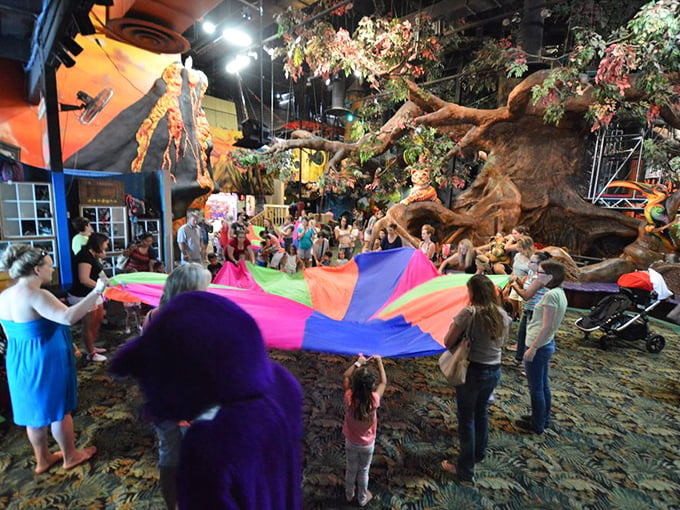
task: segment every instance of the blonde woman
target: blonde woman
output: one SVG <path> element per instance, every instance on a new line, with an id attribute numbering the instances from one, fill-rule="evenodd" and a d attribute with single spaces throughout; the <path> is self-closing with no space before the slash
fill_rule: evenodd
<path id="1" fill-rule="evenodd" d="M 513 259 L 512 271 L 511 276 L 511 281 L 517 281 L 521 283 L 525 280 L 529 273 L 529 262 L 534 252 L 534 243 L 532 238 L 527 236 L 521 236 L 516 243 L 518 250 Z M 522 299 L 518 293 L 509 284 L 504 292 L 504 295 L 511 305 L 512 309 L 512 315 L 513 320 L 517 320 L 521 316 L 522 306 L 521 307 Z"/>
<path id="2" fill-rule="evenodd" d="M 438 271 L 440 274 L 444 274 L 446 267 L 450 266 L 452 270 L 464 271 L 465 273 L 474 274 L 476 270 L 475 260 L 477 253 L 472 243 L 469 239 L 462 239 L 459 243 L 456 251 L 442 262 L 439 267 Z"/>
<path id="3" fill-rule="evenodd" d="M 437 254 L 437 250 L 436 243 L 432 239 L 435 233 L 435 228 L 428 224 L 424 224 L 421 229 L 421 238 L 422 240 L 419 246 L 419 250 L 425 254 L 428 259 L 432 261 L 436 261 Z"/>
<path id="4" fill-rule="evenodd" d="M 97 451 L 95 446 L 77 449 L 75 445 L 72 416 L 77 404 L 77 382 L 70 326 L 79 321 L 95 306 L 106 286 L 106 279 L 97 279 L 87 294 L 74 306 L 68 307 L 41 286 L 50 283 L 54 270 L 52 258 L 45 252 L 27 245 L 17 244 L 7 248 L 0 262 L 0 268 L 7 271 L 15 283 L 0 294 L 0 320 L 8 340 L 6 358 L 7 375 L 14 420 L 17 425 L 25 426 L 36 460 L 35 474 L 44 473 L 60 461 L 64 469 L 71 469 L 91 458 Z M 50 452 L 48 444 L 48 427 L 59 446 L 60 452 Z"/>

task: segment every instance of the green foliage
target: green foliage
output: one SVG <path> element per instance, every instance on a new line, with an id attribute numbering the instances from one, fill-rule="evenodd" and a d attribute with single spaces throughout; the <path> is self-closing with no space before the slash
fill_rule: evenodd
<path id="1" fill-rule="evenodd" d="M 512 35 L 496 40 L 484 40 L 465 69 L 464 87 L 474 95 L 492 93 L 497 89 L 499 73 L 518 80 L 527 74 L 529 58 L 539 58 L 550 65 L 549 78 L 532 89 L 532 102 L 542 107 L 546 123 L 558 124 L 564 115 L 569 101 L 585 96 L 589 106 L 585 118 L 597 129 L 608 124 L 621 111 L 652 122 L 666 106 L 680 107 L 680 88 L 677 77 L 680 69 L 680 0 L 655 0 L 643 5 L 641 1 L 602 0 L 585 4 L 579 0 L 559 0 L 547 7 L 545 15 L 573 28 L 562 44 L 548 56 L 529 56 L 515 42 Z M 304 74 L 326 78 L 336 73 L 357 73 L 381 94 L 364 102 L 351 134 L 351 140 L 362 140 L 362 145 L 345 163 L 342 174 L 355 176 L 360 182 L 365 164 L 374 157 L 375 140 L 366 134 L 381 128 L 387 113 L 393 112 L 409 95 L 402 77 L 428 79 L 440 72 L 439 54 L 445 45 L 460 45 L 464 30 L 453 30 L 447 41 L 434 38 L 434 25 L 426 18 L 414 18 L 412 22 L 395 18 L 365 17 L 358 21 L 352 34 L 327 20 L 299 26 L 305 15 L 298 11 L 290 10 L 278 19 L 285 44 L 278 54 L 284 57 L 286 72 L 295 80 Z M 455 142 L 428 128 L 399 140 L 399 150 L 417 149 L 428 155 L 413 164 L 430 165 L 434 182 L 445 185 L 466 177 L 447 173 L 449 155 L 453 153 Z M 380 160 L 381 168 L 373 185 L 376 193 L 404 183 L 403 167 L 391 161 Z M 523 22 L 519 13 L 511 21 L 506 33 L 512 33 Z M 327 178 L 327 182 L 341 187 L 347 185 L 339 175 Z M 677 155 L 667 154 L 665 166 L 669 166 Z M 344 7 L 336 14 L 344 14 L 348 7 Z M 657 146 L 667 152 L 670 148 Z"/>
<path id="2" fill-rule="evenodd" d="M 676 0 L 659 0 L 645 4 L 630 21 L 610 34 L 608 39 L 596 32 L 597 27 L 577 28 L 574 33 L 575 46 L 565 58 L 554 62 L 550 78 L 533 90 L 533 101 L 551 105 L 546 109 L 545 118 L 546 122 L 558 123 L 565 109 L 553 106 L 554 102 L 564 102 L 571 97 L 583 94 L 587 84 L 593 87 L 593 101 L 588 117 L 594 124 L 594 129 L 607 125 L 618 111 L 633 109 L 627 91 L 633 88 L 644 93 L 649 113 L 661 105 L 679 104 L 680 90 L 671 77 L 671 73 L 677 73 L 680 68 L 680 2 Z M 589 71 L 597 68 L 594 79 Z"/>
<path id="3" fill-rule="evenodd" d="M 660 140 L 646 139 L 643 143 L 643 157 L 647 167 L 659 171 L 663 179 L 672 181 L 680 185 L 680 146 L 674 145 L 666 139 Z"/>
<path id="4" fill-rule="evenodd" d="M 292 163 L 290 151 L 284 151 L 269 153 L 264 153 L 243 149 L 235 149 L 229 153 L 233 164 L 236 169 L 242 173 L 260 171 L 264 171 L 265 175 L 272 175 L 280 179 L 284 182 L 289 182 L 292 178 Z"/>

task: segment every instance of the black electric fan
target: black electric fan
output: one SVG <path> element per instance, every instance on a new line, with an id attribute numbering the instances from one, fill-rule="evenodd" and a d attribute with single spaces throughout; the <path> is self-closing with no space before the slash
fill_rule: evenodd
<path id="1" fill-rule="evenodd" d="M 77 96 L 81 103 L 80 105 L 60 104 L 61 111 L 71 111 L 82 110 L 81 114 L 77 117 L 82 124 L 86 125 L 92 122 L 110 100 L 113 95 L 113 88 L 103 88 L 94 98 L 83 91 L 78 91 Z"/>

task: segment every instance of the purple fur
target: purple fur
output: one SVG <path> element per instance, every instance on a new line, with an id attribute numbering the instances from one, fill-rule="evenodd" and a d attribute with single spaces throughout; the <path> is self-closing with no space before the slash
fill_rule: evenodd
<path id="1" fill-rule="evenodd" d="M 145 410 L 156 420 L 190 420 L 212 406 L 221 407 L 214 419 L 193 422 L 183 441 L 178 480 L 179 508 L 292 509 L 301 508 L 302 393 L 299 384 L 289 372 L 269 359 L 259 330 L 253 319 L 238 306 L 224 298 L 204 292 L 179 294 L 160 310 L 142 336 L 125 345 L 111 363 L 111 371 L 118 375 L 131 375 L 138 380 L 145 397 Z"/>

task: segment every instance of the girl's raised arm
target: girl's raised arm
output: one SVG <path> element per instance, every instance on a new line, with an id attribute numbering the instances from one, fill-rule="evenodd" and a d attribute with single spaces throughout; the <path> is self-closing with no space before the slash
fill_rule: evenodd
<path id="1" fill-rule="evenodd" d="M 377 386 L 376 391 L 382 399 L 387 383 L 387 379 L 381 356 L 375 355 L 371 357 L 378 369 L 380 380 Z"/>

